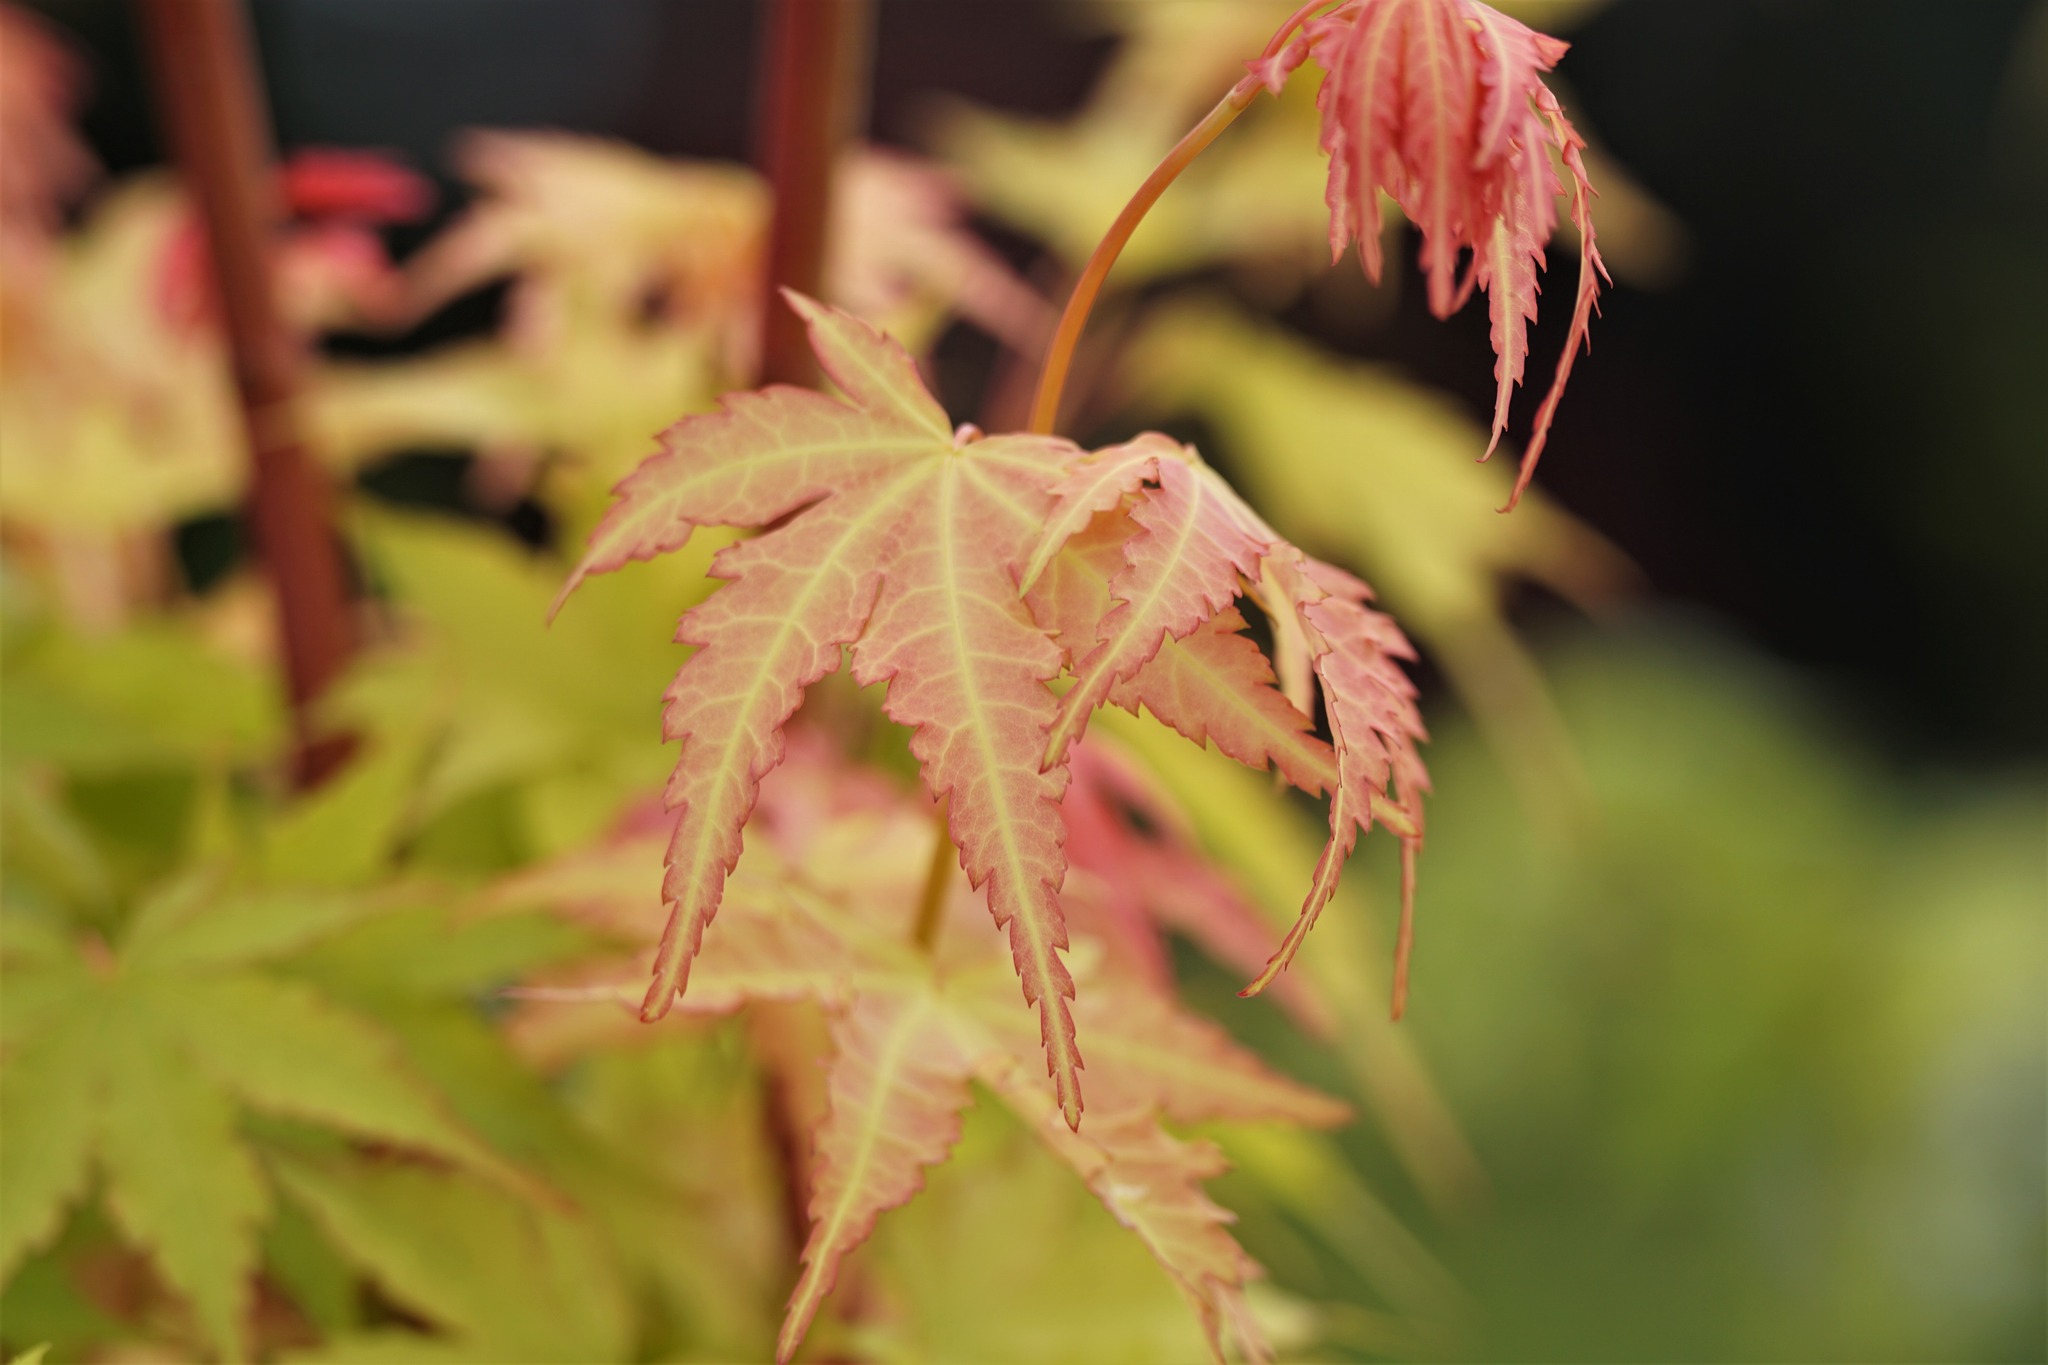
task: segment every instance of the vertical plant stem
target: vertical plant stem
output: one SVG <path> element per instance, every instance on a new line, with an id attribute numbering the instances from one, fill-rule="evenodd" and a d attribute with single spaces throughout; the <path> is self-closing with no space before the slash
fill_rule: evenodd
<path id="1" fill-rule="evenodd" d="M 958 856 L 949 830 L 949 803 L 942 799 L 938 804 L 933 818 L 934 846 L 920 900 L 918 915 L 913 928 L 913 941 L 920 950 L 928 954 L 934 950 L 943 924 L 945 904 L 952 875 L 958 864 Z"/>
<path id="2" fill-rule="evenodd" d="M 874 13 L 872 0 L 771 0 L 759 72 L 760 106 L 757 162 L 770 183 L 774 206 L 768 241 L 762 317 L 761 382 L 815 385 L 819 374 L 801 321 L 783 302 L 777 290 L 786 287 L 814 297 L 820 295 L 835 169 L 844 149 L 865 120 Z"/>
<path id="3" fill-rule="evenodd" d="M 873 19 L 872 0 L 770 0 L 757 73 L 757 164 L 769 182 L 773 202 L 763 279 L 760 382 L 814 386 L 819 376 L 802 322 L 784 303 L 778 291 L 786 287 L 815 297 L 820 294 L 836 164 L 865 117 Z M 826 1115 L 823 1072 L 816 1064 L 823 1039 L 794 1034 L 791 1010 L 754 1007 L 754 1052 L 765 1073 L 762 1123 L 771 1140 L 781 1180 L 784 1221 L 795 1253 L 801 1251 L 808 1237 L 811 1147 L 808 1134 Z M 844 1312 L 859 1299 L 858 1279 L 844 1266 L 837 1301 Z"/>
<path id="4" fill-rule="evenodd" d="M 761 1127 L 770 1145 L 777 1178 L 780 1220 L 793 1260 L 802 1252 L 809 1234 L 811 1132 L 826 1116 L 827 1103 L 823 1070 L 815 1063 L 826 1044 L 822 1022 L 809 1007 L 784 1002 L 757 1002 L 747 1011 L 746 1030 L 750 1048 L 762 1072 Z"/>
<path id="5" fill-rule="evenodd" d="M 358 643 L 348 581 L 332 517 L 330 489 L 303 446 L 295 407 L 303 366 L 302 348 L 276 312 L 272 266 L 280 215 L 261 90 L 246 14 L 238 0 L 138 0 L 161 117 L 183 177 L 205 226 L 251 469 L 247 515 L 257 555 L 273 587 L 294 735 L 293 774 L 299 787 L 316 785 L 346 757 L 348 739 L 317 732 L 311 708 L 344 667 Z"/>

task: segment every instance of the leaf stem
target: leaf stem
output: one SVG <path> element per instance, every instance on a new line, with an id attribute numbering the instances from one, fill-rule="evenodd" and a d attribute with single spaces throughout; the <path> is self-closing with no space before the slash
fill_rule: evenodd
<path id="1" fill-rule="evenodd" d="M 1107 275 L 1144 216 L 1178 176 L 1250 104 L 1258 85 L 1248 80 L 1239 82 L 1167 155 L 1140 186 L 1093 251 L 1073 289 L 1050 342 L 1026 430 L 1037 433 L 1051 433 L 1057 425 L 1059 405 L 1078 342 Z"/>
<path id="2" fill-rule="evenodd" d="M 1183 137 L 1144 181 L 1099 242 L 1075 283 L 1047 351 L 1026 430 L 1049 435 L 1057 426 L 1060 402 L 1079 339 L 1111 268 L 1141 221 L 1179 174 L 1249 106 L 1262 84 L 1258 77 L 1246 75 Z M 1300 26 L 1332 0 L 1308 0 L 1276 31 L 1261 54 L 1265 59 L 1277 55 Z"/>
<path id="3" fill-rule="evenodd" d="M 1390 1018 L 1398 1023 L 1405 1013 L 1413 945 L 1414 900 L 1416 885 L 1416 864 L 1420 840 L 1404 838 L 1401 842 L 1401 907 L 1394 958 L 1394 977 L 1391 997 Z"/>
<path id="4" fill-rule="evenodd" d="M 934 816 L 934 845 L 912 935 L 914 944 L 928 955 L 934 950 L 943 923 L 945 903 L 952 872 L 958 864 L 958 856 L 949 830 L 949 803 L 943 799 L 937 805 Z"/>

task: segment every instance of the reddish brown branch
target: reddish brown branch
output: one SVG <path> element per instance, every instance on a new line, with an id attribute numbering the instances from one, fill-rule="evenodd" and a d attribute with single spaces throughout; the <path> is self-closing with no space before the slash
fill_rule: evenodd
<path id="1" fill-rule="evenodd" d="M 356 645 L 355 620 L 325 477 L 305 452 L 295 409 L 303 365 L 301 342 L 283 325 L 273 295 L 273 263 L 280 217 L 270 143 L 246 15 L 239 0 L 138 0 L 161 116 L 178 165 L 205 226 L 251 466 L 247 517 L 258 556 L 273 585 L 295 736 L 294 775 L 299 786 L 315 785 L 346 755 L 346 740 L 316 733 L 309 708 L 345 666 Z"/>
<path id="2" fill-rule="evenodd" d="M 835 167 L 843 150 L 864 123 L 873 21 L 872 0 L 773 0 L 761 54 L 758 163 L 770 182 L 774 207 L 768 243 L 763 306 L 761 382 L 815 384 L 817 371 L 801 321 L 783 303 L 776 290 L 784 286 L 815 297 L 820 294 Z"/>

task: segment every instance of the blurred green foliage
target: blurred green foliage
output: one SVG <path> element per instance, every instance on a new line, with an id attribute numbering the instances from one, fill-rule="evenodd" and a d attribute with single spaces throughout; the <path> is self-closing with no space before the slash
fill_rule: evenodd
<path id="1" fill-rule="evenodd" d="M 1494 1359 L 2032 1359 L 2041 1347 L 2044 1315 L 2044 1075 L 2048 1075 L 2048 925 L 2042 917 L 2043 800 L 2038 774 L 1903 779 L 1829 718 L 1826 698 L 1713 635 L 1652 622 L 1554 654 L 1549 673 L 1596 799 L 1596 824 L 1576 843 L 1536 838 L 1492 775 L 1490 755 L 1456 731 L 1436 746 L 1426 985 L 1415 1003 L 1418 1040 L 1471 1134 L 1496 1190 L 1490 1216 L 1443 1236 L 1443 1255 L 1485 1308 L 1476 1353 Z"/>

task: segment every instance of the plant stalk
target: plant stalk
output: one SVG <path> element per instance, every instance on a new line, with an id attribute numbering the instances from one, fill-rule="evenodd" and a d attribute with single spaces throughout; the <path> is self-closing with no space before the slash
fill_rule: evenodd
<path id="1" fill-rule="evenodd" d="M 1052 433 L 1057 425 L 1060 403 L 1079 339 L 1112 266 L 1148 211 L 1177 177 L 1249 105 L 1258 88 L 1255 82 L 1240 81 L 1167 155 L 1141 185 L 1097 245 L 1076 282 L 1050 342 L 1026 430 L 1037 433 Z"/>
<path id="2" fill-rule="evenodd" d="M 928 955 L 934 950 L 943 925 L 945 905 L 952 875 L 958 864 L 958 856 L 949 830 L 949 802 L 941 799 L 934 814 L 934 843 L 912 936 L 915 947 Z"/>
<path id="3" fill-rule="evenodd" d="M 258 558 L 272 583 L 294 736 L 293 777 L 299 788 L 317 785 L 347 757 L 349 738 L 319 731 L 312 714 L 315 703 L 344 668 L 359 643 L 350 590 L 325 477 L 304 448 L 296 405 L 305 361 L 301 343 L 286 327 L 275 306 L 273 265 L 280 214 L 260 78 L 253 56 L 248 18 L 239 0 L 138 0 L 160 113 L 178 165 L 204 225 L 252 474 L 246 512 Z"/>
<path id="4" fill-rule="evenodd" d="M 816 298 L 821 294 L 835 172 L 844 151 L 865 121 L 874 16 L 873 0 L 773 0 L 758 75 L 760 91 L 758 165 L 769 181 L 774 205 L 765 256 L 760 382 L 813 386 L 820 376 L 801 320 L 784 304 L 778 290 L 785 287 Z"/>

